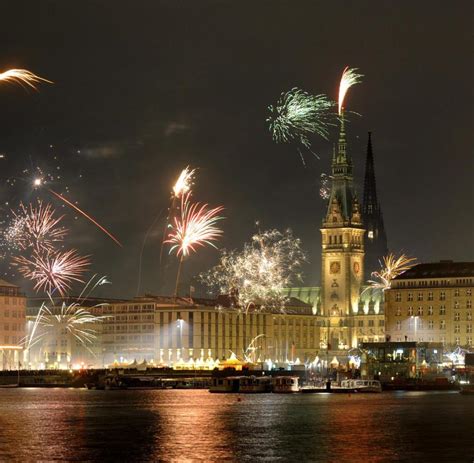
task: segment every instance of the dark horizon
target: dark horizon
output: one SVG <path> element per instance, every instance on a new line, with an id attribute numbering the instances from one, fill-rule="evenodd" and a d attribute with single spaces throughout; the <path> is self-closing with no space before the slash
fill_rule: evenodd
<path id="1" fill-rule="evenodd" d="M 305 286 L 320 285 L 320 227 L 326 204 L 318 195 L 320 173 L 329 173 L 332 145 L 337 142 L 337 130 L 333 130 L 328 142 L 314 136 L 312 143 L 321 160 L 307 154 L 305 167 L 293 146 L 274 144 L 265 123 L 267 107 L 278 99 L 280 93 L 296 86 L 315 94 L 324 93 L 336 100 L 339 78 L 345 66 L 357 67 L 365 76 L 362 83 L 349 90 L 348 108 L 361 114 L 348 124 L 348 151 L 354 159 L 357 194 L 361 200 L 368 130 L 372 132 L 378 195 L 382 207 L 390 250 L 416 256 L 419 262 L 474 260 L 472 205 L 472 89 L 470 2 L 457 2 L 449 7 L 439 1 L 400 5 L 389 2 L 362 1 L 356 4 L 301 2 L 242 2 L 237 5 L 217 1 L 140 3 L 131 8 L 124 2 L 115 2 L 113 9 L 96 2 L 67 3 L 51 1 L 44 3 L 17 2 L 4 7 L 4 47 L 0 55 L 0 70 L 23 67 L 54 81 L 54 85 L 41 85 L 37 94 L 9 84 L 0 87 L 2 105 L 0 146 L 2 173 L 1 189 L 3 212 L 39 195 L 65 213 L 71 229 L 68 243 L 92 258 L 91 273 L 106 274 L 113 284 L 99 289 L 94 296 L 130 297 L 136 294 L 139 259 L 144 236 L 159 212 L 168 206 L 171 185 L 184 166 L 198 167 L 194 196 L 197 200 L 225 207 L 224 236 L 218 248 L 240 248 L 258 228 L 292 229 L 308 253 L 310 262 L 305 268 Z M 32 191 L 21 171 L 37 166 L 47 171 L 61 165 L 61 178 L 53 186 L 62 192 L 67 184 L 71 190 L 67 195 L 119 237 L 125 247 L 120 248 L 87 221 L 76 216 L 45 191 Z M 159 225 L 153 229 L 143 255 L 141 294 L 158 292 Z M 183 284 L 217 262 L 218 251 L 208 247 L 191 256 L 184 266 Z M 31 286 L 18 277 L 12 277 L 5 259 L 2 263 L 2 278 L 21 285 L 33 296 Z M 166 283 L 160 292 L 171 294 L 176 271 L 173 255 Z M 7 178 L 18 178 L 14 188 L 7 185 Z"/>

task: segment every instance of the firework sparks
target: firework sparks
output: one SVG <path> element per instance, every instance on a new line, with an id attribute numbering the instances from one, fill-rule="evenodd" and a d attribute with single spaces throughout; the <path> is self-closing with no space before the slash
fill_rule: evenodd
<path id="1" fill-rule="evenodd" d="M 26 221 L 25 217 L 14 217 L 4 232 L 1 242 L 2 244 L 2 248 L 5 248 L 11 251 L 19 251 L 23 249 L 22 244 L 27 237 L 26 232 Z"/>
<path id="2" fill-rule="evenodd" d="M 415 264 L 416 258 L 410 258 L 403 254 L 398 257 L 391 253 L 383 258 L 383 265 L 380 271 L 375 271 L 370 275 L 375 279 L 368 281 L 370 285 L 369 288 L 379 289 L 383 291 L 391 288 L 391 281 L 399 275 L 408 270 Z"/>
<path id="3" fill-rule="evenodd" d="M 189 192 L 193 183 L 194 175 L 196 170 L 194 169 L 191 170 L 188 165 L 181 173 L 178 178 L 172 189 L 173 191 L 174 197 L 179 198 L 183 195 Z"/>
<path id="4" fill-rule="evenodd" d="M 51 294 L 57 290 L 61 296 L 65 295 L 66 291 L 70 289 L 73 281 L 82 282 L 81 275 L 90 264 L 88 257 L 83 257 L 77 254 L 76 250 L 72 249 L 65 252 L 58 251 L 49 253 L 34 251 L 31 258 L 23 256 L 14 256 L 13 263 L 21 274 L 35 283 L 34 288 L 37 291 L 43 290 Z"/>
<path id="5" fill-rule="evenodd" d="M 274 141 L 278 143 L 284 143 L 295 142 L 302 145 L 309 150 L 311 146 L 309 135 L 317 134 L 326 139 L 328 138 L 329 128 L 332 124 L 331 120 L 333 119 L 332 109 L 335 103 L 331 101 L 324 95 L 311 95 L 300 89 L 294 88 L 286 93 L 282 93 L 276 105 L 270 105 L 268 108 L 270 115 L 267 120 Z"/>
<path id="6" fill-rule="evenodd" d="M 346 67 L 343 72 L 341 79 L 339 88 L 338 107 L 338 113 L 341 117 L 343 110 L 343 105 L 345 97 L 350 87 L 361 82 L 363 75 L 357 73 L 358 69 L 356 68 L 352 68 Z"/>
<path id="7" fill-rule="evenodd" d="M 98 286 L 108 283 L 106 276 L 96 279 L 97 275 L 94 275 L 84 287 L 79 297 L 75 302 L 68 304 L 65 302 L 56 303 L 50 296 L 50 308 L 46 302 L 42 304 L 34 321 L 30 327 L 29 332 L 24 341 L 25 348 L 28 352 L 32 347 L 40 342 L 46 337 L 50 335 L 56 336 L 60 333 L 65 331 L 70 334 L 81 344 L 87 348 L 93 343 L 97 336 L 97 332 L 92 326 L 109 317 L 104 315 L 96 315 L 89 310 L 82 307 L 83 295 L 87 290 L 87 296 Z M 92 309 L 100 308 L 108 304 L 97 304 L 92 307 Z"/>
<path id="8" fill-rule="evenodd" d="M 27 86 L 37 91 L 37 84 L 44 82 L 45 83 L 53 83 L 53 82 L 41 77 L 36 75 L 30 71 L 23 69 L 10 69 L 0 74 L 0 82 L 16 83 L 22 86 Z"/>
<path id="9" fill-rule="evenodd" d="M 323 172 L 320 176 L 320 181 L 319 192 L 320 196 L 322 199 L 327 200 L 330 198 L 331 188 L 331 184 L 332 176 L 324 173 Z"/>
<path id="10" fill-rule="evenodd" d="M 217 215 L 224 209 L 220 206 L 209 210 L 207 204 L 195 203 L 190 203 L 190 195 L 189 193 L 181 197 L 181 206 L 180 215 L 174 218 L 174 223 L 173 230 L 164 242 L 172 245 L 170 252 L 176 251 L 176 255 L 186 257 L 192 252 L 196 252 L 196 248 L 207 244 L 216 247 L 213 243 L 223 234 L 222 230 L 216 227 L 216 223 L 223 218 Z"/>
<path id="11" fill-rule="evenodd" d="M 95 225 L 115 242 L 118 246 L 122 247 L 122 245 L 114 235 L 113 235 L 106 229 L 102 226 L 94 219 L 89 215 L 74 204 L 68 200 L 63 196 L 50 189 L 47 190 L 68 205 L 74 209 L 86 218 Z"/>
<path id="12" fill-rule="evenodd" d="M 220 262 L 216 267 L 201 275 L 201 281 L 213 290 L 217 290 L 221 294 L 226 294 L 235 297 L 237 305 L 248 311 L 251 306 L 263 309 L 275 309 L 282 310 L 287 299 L 284 293 L 284 288 L 292 285 L 295 280 L 301 280 L 300 270 L 302 263 L 306 261 L 306 257 L 301 248 L 300 239 L 294 238 L 290 229 L 283 233 L 276 230 L 270 230 L 253 235 L 251 243 L 246 243 L 241 252 L 223 250 L 221 255 Z"/>
<path id="13" fill-rule="evenodd" d="M 179 256 L 179 263 L 176 281 L 175 292 L 176 297 L 178 294 L 179 281 L 183 259 L 192 252 L 196 252 L 197 247 L 208 245 L 215 247 L 213 242 L 222 236 L 223 231 L 216 227 L 216 223 L 223 218 L 217 215 L 223 210 L 222 205 L 212 209 L 208 209 L 208 204 L 194 203 L 190 203 L 190 193 L 181 196 L 181 207 L 179 216 L 175 217 L 173 230 L 163 242 L 171 244 L 170 253 L 176 250 L 176 255 Z"/>
<path id="14" fill-rule="evenodd" d="M 40 199 L 35 207 L 31 203 L 27 209 L 21 202 L 20 207 L 20 213 L 12 212 L 15 218 L 13 223 L 16 227 L 23 226 L 23 229 L 18 231 L 16 238 L 19 247 L 24 250 L 30 247 L 38 251 L 44 250 L 48 252 L 53 251 L 54 247 L 57 242 L 62 242 L 67 233 L 67 229 L 58 225 L 64 217 L 62 216 L 56 217 L 54 210 L 49 203 L 45 207 Z"/>

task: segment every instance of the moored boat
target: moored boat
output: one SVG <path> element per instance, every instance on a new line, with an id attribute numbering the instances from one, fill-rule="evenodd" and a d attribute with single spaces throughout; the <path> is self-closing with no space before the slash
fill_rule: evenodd
<path id="1" fill-rule="evenodd" d="M 281 376 L 273 378 L 273 393 L 292 393 L 299 392 L 299 378 L 295 376 Z"/>
<path id="2" fill-rule="evenodd" d="M 240 377 L 239 382 L 239 393 L 260 393 L 271 392 L 272 383 L 270 377 L 264 377 L 247 376 L 243 377 Z"/>
<path id="3" fill-rule="evenodd" d="M 209 392 L 214 393 L 226 393 L 239 392 L 239 383 L 240 377 L 216 377 L 212 379 L 212 383 L 209 389 Z"/>
<path id="4" fill-rule="evenodd" d="M 349 380 L 345 380 L 341 382 L 341 389 L 349 389 L 355 392 L 364 393 L 378 393 L 382 392 L 382 387 L 380 381 L 374 380 L 351 379 Z"/>

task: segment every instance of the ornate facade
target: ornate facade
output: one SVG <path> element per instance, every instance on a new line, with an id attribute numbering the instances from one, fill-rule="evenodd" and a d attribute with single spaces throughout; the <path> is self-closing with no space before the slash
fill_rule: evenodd
<path id="1" fill-rule="evenodd" d="M 326 215 L 323 220 L 321 231 L 322 237 L 322 248 L 321 315 L 326 318 L 328 329 L 325 337 L 329 349 L 356 347 L 357 339 L 354 333 L 352 316 L 358 312 L 358 306 L 364 271 L 364 231 L 359 203 L 353 185 L 353 170 L 352 161 L 346 150 L 346 142 L 344 124 L 342 120 L 337 152 L 333 153 L 332 168 L 332 188 Z"/>

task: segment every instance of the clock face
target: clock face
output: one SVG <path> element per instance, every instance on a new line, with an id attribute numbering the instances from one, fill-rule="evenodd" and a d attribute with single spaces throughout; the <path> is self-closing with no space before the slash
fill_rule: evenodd
<path id="1" fill-rule="evenodd" d="M 360 271 L 360 266 L 359 262 L 354 262 L 353 266 L 353 270 L 355 274 L 358 274 Z"/>
<path id="2" fill-rule="evenodd" d="M 330 273 L 332 274 L 336 274 L 340 272 L 340 263 L 336 261 L 332 262 L 331 261 L 330 268 Z"/>

